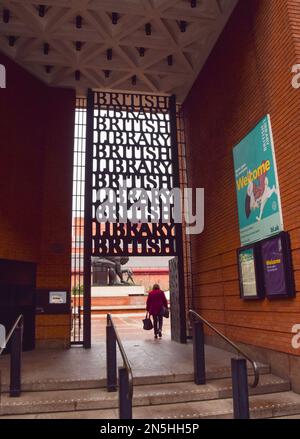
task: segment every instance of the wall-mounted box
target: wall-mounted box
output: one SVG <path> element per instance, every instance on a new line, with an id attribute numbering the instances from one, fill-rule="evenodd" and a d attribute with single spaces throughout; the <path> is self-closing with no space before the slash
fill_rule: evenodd
<path id="1" fill-rule="evenodd" d="M 240 290 L 240 295 L 242 299 L 247 300 L 263 299 L 265 296 L 269 299 L 282 298 L 294 298 L 296 293 L 295 290 L 290 241 L 289 235 L 286 231 L 250 245 L 240 248 L 237 252 Z"/>

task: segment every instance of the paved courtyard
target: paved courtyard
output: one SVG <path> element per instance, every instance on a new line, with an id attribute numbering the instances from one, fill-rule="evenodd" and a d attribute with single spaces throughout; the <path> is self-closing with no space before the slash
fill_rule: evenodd
<path id="1" fill-rule="evenodd" d="M 154 335 L 153 331 L 147 331 L 143 330 L 143 326 L 142 321 L 145 317 L 145 313 L 127 314 L 119 314 L 113 315 L 113 319 L 117 328 L 119 334 L 122 340 L 126 341 L 131 340 L 145 340 L 145 341 L 153 339 Z M 92 315 L 92 342 L 101 342 L 105 341 L 106 315 Z M 170 341 L 170 319 L 164 319 L 163 328 L 163 338 Z"/>
<path id="2" fill-rule="evenodd" d="M 92 348 L 87 350 L 77 346 L 67 350 L 61 349 L 37 349 L 31 352 L 23 352 L 22 380 L 24 390 L 51 388 L 55 389 L 63 387 L 74 388 L 98 385 L 104 385 L 106 377 L 106 352 L 105 337 L 106 315 L 92 317 Z M 133 315 L 122 314 L 114 316 L 114 321 L 132 367 L 135 383 L 146 377 L 160 377 L 161 382 L 170 381 L 170 376 L 174 376 L 174 380 L 184 380 L 193 380 L 193 357 L 191 341 L 183 345 L 170 341 L 170 320 L 163 319 L 165 324 L 162 339 L 154 340 L 153 331 L 144 331 L 141 326 L 145 313 Z M 228 352 L 207 345 L 206 350 L 206 363 L 208 376 L 221 370 L 225 367 L 230 369 L 230 361 L 233 355 Z M 5 355 L 0 357 L 0 370 L 2 374 L 2 388 L 7 390 L 9 381 L 9 364 L 10 356 Z M 118 365 L 123 364 L 119 354 Z"/>

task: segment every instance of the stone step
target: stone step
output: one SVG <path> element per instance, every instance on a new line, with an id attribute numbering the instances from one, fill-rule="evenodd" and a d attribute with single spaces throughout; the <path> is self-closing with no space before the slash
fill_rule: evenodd
<path id="1" fill-rule="evenodd" d="M 44 378 L 40 380 L 38 379 L 31 381 L 24 379 L 22 383 L 22 388 L 23 392 L 36 392 L 45 391 L 68 390 L 93 389 L 100 389 L 106 387 L 106 377 L 102 376 L 98 378 L 80 379 L 48 379 Z M 149 372 L 145 376 L 139 373 L 134 375 L 134 385 L 150 385 L 172 383 L 188 382 L 193 381 L 194 378 L 193 373 L 178 373 L 174 374 L 170 373 L 166 373 L 162 372 L 159 376 L 155 371 L 152 376 Z M 209 366 L 206 373 L 207 380 L 222 379 L 231 377 L 231 370 L 230 366 L 226 367 Z M 260 375 L 270 374 L 270 367 L 259 363 L 259 369 Z M 2 381 L 2 392 L 6 394 L 9 390 L 9 385 L 6 381 Z M 250 365 L 248 365 L 249 381 L 252 379 L 253 371 Z"/>
<path id="2" fill-rule="evenodd" d="M 0 411 L 0 415 L 15 415 L 45 413 L 76 411 L 114 409 L 118 407 L 118 393 L 109 393 L 102 389 L 85 389 L 81 390 L 52 391 L 46 392 L 24 392 L 20 398 L 10 398 L 7 394 L 2 396 Z M 220 379 L 218 380 L 208 381 L 206 385 L 198 386 L 191 382 L 135 386 L 133 403 L 134 407 L 189 403 L 196 401 L 204 401 L 231 398 L 232 392 L 231 383 L 231 379 Z M 267 375 L 262 375 L 259 386 L 255 389 L 250 388 L 250 394 L 262 394 L 284 392 L 290 390 L 290 386 L 289 382 L 269 374 Z"/>
<path id="3" fill-rule="evenodd" d="M 300 418 L 300 413 L 299 413 L 295 415 L 285 416 L 277 416 L 272 419 L 276 420 L 289 419 L 295 419 L 299 420 Z"/>
<path id="4" fill-rule="evenodd" d="M 233 419 L 233 414 L 232 399 L 219 399 L 214 400 L 176 404 L 174 405 L 167 405 L 144 407 L 138 407 L 134 409 L 134 415 L 135 419 Z M 255 395 L 250 397 L 250 417 L 253 419 L 260 419 L 273 418 L 281 416 L 300 414 L 300 396 L 290 391 L 270 394 Z"/>
<path id="5" fill-rule="evenodd" d="M 219 399 L 184 403 L 168 404 L 138 407 L 134 407 L 133 412 L 133 419 L 233 419 L 232 399 Z M 291 418 L 300 417 L 300 396 L 290 391 L 265 395 L 256 395 L 250 397 L 250 410 L 252 419 L 281 418 Z M 92 410 L 34 414 L 10 416 L 3 416 L 2 419 L 103 419 L 118 419 L 118 409 L 105 409 L 103 410 Z"/>

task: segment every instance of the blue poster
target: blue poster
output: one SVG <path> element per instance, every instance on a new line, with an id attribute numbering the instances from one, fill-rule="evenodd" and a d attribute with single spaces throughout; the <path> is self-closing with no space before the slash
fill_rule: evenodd
<path id="1" fill-rule="evenodd" d="M 257 125 L 233 150 L 235 178 L 241 243 L 242 246 L 261 240 L 283 231 L 283 224 L 278 180 L 270 117 L 268 114 Z"/>

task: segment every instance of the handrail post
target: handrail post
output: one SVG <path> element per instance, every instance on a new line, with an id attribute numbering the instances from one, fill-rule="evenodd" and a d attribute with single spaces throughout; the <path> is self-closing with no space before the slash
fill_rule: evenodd
<path id="1" fill-rule="evenodd" d="M 107 374 L 107 392 L 115 392 L 117 389 L 117 357 L 116 342 L 116 338 L 113 326 L 111 325 L 108 317 L 107 321 L 106 332 L 106 352 Z"/>
<path id="2" fill-rule="evenodd" d="M 232 377 L 233 404 L 234 414 L 234 419 L 250 419 L 249 400 L 248 384 L 247 367 L 247 361 L 244 359 L 234 359 L 234 357 L 231 361 Z"/>
<path id="3" fill-rule="evenodd" d="M 201 316 L 195 311 L 193 310 L 189 310 L 189 315 L 193 317 L 192 323 L 193 322 L 198 321 L 204 324 L 208 327 L 219 336 L 235 349 L 239 354 L 240 355 L 250 362 L 253 368 L 254 372 L 254 377 L 253 384 L 251 384 L 251 387 L 256 388 L 259 383 L 259 369 L 257 363 L 250 358 L 247 354 L 240 349 L 238 345 L 234 343 L 227 337 L 205 319 Z M 200 341 L 202 346 L 204 347 L 204 335 L 203 337 L 203 342 Z M 194 340 L 197 336 L 197 332 L 196 330 Z M 194 351 L 196 349 L 195 345 L 194 347 Z M 203 330 L 202 333 L 203 335 Z M 204 359 L 204 354 L 203 357 Z"/>
<path id="4" fill-rule="evenodd" d="M 18 325 L 12 335 L 11 344 L 11 350 L 10 373 L 10 397 L 19 397 L 21 394 L 21 374 L 22 352 L 23 324 Z"/>
<path id="5" fill-rule="evenodd" d="M 193 331 L 193 348 L 194 370 L 194 382 L 198 385 L 202 385 L 206 383 L 205 357 L 204 329 L 202 321 L 193 321 L 192 325 Z"/>
<path id="6" fill-rule="evenodd" d="M 129 395 L 129 380 L 128 373 L 125 367 L 120 367 L 119 370 L 119 419 L 132 419 L 132 401 Z"/>

